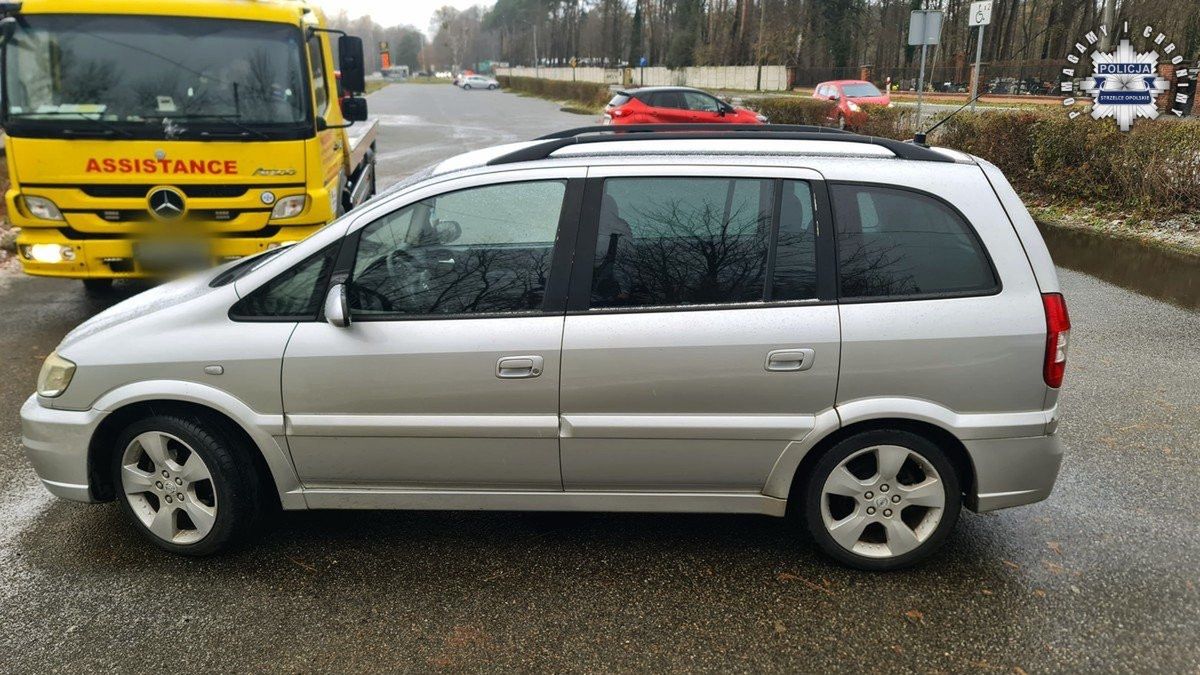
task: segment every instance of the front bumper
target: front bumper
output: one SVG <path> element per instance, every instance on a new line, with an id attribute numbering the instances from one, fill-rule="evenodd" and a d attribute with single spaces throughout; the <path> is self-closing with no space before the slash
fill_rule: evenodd
<path id="1" fill-rule="evenodd" d="M 42 406 L 34 394 L 23 405 L 20 412 L 23 444 L 26 455 L 47 490 L 61 498 L 82 502 L 96 502 L 89 485 L 88 449 L 91 438 L 105 413 L 97 410 L 79 411 L 58 410 Z"/>
<path id="2" fill-rule="evenodd" d="M 31 275 L 73 278 L 142 278 L 160 276 L 161 272 L 143 269 L 134 255 L 134 238 L 106 239 L 89 239 L 85 233 L 81 239 L 68 238 L 57 228 L 24 227 L 17 240 L 18 256 L 26 273 Z M 234 259 L 256 254 L 276 245 L 289 244 L 303 239 L 324 224 L 278 227 L 270 237 L 212 236 L 206 240 L 212 266 Z M 53 244 L 73 248 L 73 259 L 59 262 L 39 262 L 22 255 L 23 245 Z"/>
<path id="3" fill-rule="evenodd" d="M 967 506 L 978 512 L 988 511 L 1039 502 L 1049 497 L 1057 477 L 1063 454 L 1062 446 L 1058 436 L 1052 434 L 1043 436 L 978 440 L 969 440 L 964 443 L 974 466 L 976 482 L 975 492 Z"/>

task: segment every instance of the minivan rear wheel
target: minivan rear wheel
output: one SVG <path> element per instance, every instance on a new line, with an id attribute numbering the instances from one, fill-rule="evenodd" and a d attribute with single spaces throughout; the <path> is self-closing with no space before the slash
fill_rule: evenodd
<path id="1" fill-rule="evenodd" d="M 119 436 L 111 467 L 113 481 L 122 511 L 140 533 L 161 548 L 177 554 L 198 556 L 216 553 L 246 535 L 257 521 L 260 511 L 254 467 L 220 420 L 197 416 L 155 415 L 130 424 Z"/>
<path id="2" fill-rule="evenodd" d="M 961 508 L 961 496 L 957 474 L 943 451 L 929 439 L 908 431 L 887 429 L 867 431 L 844 439 L 833 446 L 819 459 L 805 480 L 804 509 L 807 528 L 815 540 L 827 554 L 848 565 L 867 570 L 887 570 L 905 567 L 925 559 L 940 547 L 955 525 Z"/>

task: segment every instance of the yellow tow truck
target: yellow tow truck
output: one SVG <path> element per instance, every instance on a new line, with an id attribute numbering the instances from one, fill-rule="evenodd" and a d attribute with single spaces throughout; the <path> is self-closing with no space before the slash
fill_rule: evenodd
<path id="1" fill-rule="evenodd" d="M 293 243 L 370 197 L 375 191 L 375 124 L 367 122 L 365 83 L 362 40 L 328 28 L 320 10 L 302 0 L 29 0 L 0 3 L 0 122 L 7 133 L 6 148 L 11 186 L 5 196 L 11 223 L 21 228 L 17 241 L 18 256 L 27 274 L 81 279 L 89 292 L 102 292 L 117 278 L 153 277 L 170 271 L 214 264 Z"/>

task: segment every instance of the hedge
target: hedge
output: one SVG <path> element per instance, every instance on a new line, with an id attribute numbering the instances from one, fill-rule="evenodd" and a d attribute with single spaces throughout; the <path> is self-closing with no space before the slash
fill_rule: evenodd
<path id="1" fill-rule="evenodd" d="M 962 150 L 996 164 L 1018 188 L 1026 193 L 1051 200 L 1120 205 L 1154 213 L 1175 213 L 1200 210 L 1200 118 L 1141 120 L 1128 132 L 1121 132 L 1112 119 L 1094 120 L 1085 114 L 1071 120 L 1060 108 L 1044 111 L 993 111 L 970 113 L 965 111 L 950 119 L 929 137 L 931 144 Z M 790 96 L 758 99 L 746 103 L 779 124 L 823 124 L 832 103 L 817 99 Z M 869 135 L 905 140 L 912 139 L 914 110 L 911 106 L 864 106 L 865 119 L 847 127 Z"/>
<path id="2" fill-rule="evenodd" d="M 551 80 L 527 77 L 499 76 L 497 79 L 504 88 L 545 98 L 562 101 L 569 101 L 588 108 L 602 108 L 612 97 L 607 85 L 598 83 Z"/>

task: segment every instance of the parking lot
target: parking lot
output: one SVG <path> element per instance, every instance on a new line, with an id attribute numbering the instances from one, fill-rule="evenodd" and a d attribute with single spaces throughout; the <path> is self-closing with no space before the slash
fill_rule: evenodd
<path id="1" fill-rule="evenodd" d="M 1195 671 L 1200 664 L 1200 491 L 1193 482 L 1200 473 L 1200 315 L 1061 269 L 1074 327 L 1060 431 L 1068 451 L 1054 495 L 1045 503 L 981 516 L 966 512 L 944 550 L 918 569 L 879 575 L 850 571 L 823 558 L 790 521 L 747 516 L 385 512 L 286 513 L 253 544 L 226 556 L 197 560 L 171 557 L 139 539 L 113 504 L 95 507 L 55 500 L 41 488 L 21 453 L 17 411 L 34 386 L 38 366 L 64 333 L 105 304 L 85 299 L 78 282 L 34 279 L 8 269 L 0 277 L 0 539 L 0 672 L 97 670 L 136 671 L 515 670 L 653 671 L 675 669 L 754 671 Z M 453 153 L 593 122 L 538 99 L 438 85 L 393 85 L 370 96 L 371 110 L 384 123 L 379 137 L 381 186 Z M 121 286 L 118 298 L 138 289 Z"/>

